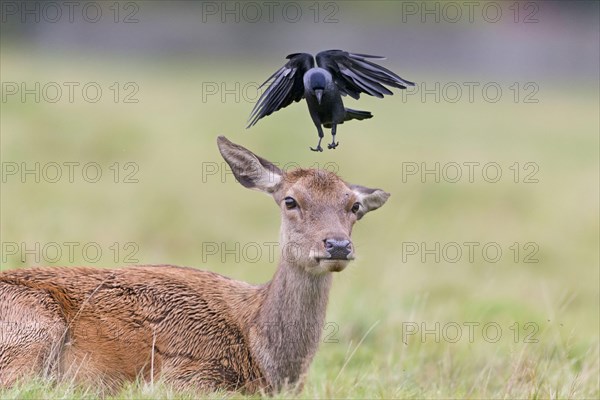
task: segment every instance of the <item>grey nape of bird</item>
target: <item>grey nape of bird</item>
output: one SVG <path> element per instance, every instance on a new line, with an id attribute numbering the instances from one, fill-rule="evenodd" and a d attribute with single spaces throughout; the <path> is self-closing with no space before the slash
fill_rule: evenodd
<path id="1" fill-rule="evenodd" d="M 414 86 L 414 83 L 404 79 L 387 69 L 368 60 L 372 59 L 383 60 L 385 57 L 354 53 L 338 50 L 327 50 L 316 54 L 316 66 L 312 55 L 305 53 L 295 53 L 287 56 L 288 62 L 268 78 L 261 86 L 269 85 L 255 105 L 249 118 L 247 128 L 253 126 L 262 118 L 291 104 L 305 98 L 312 119 L 318 131 L 319 140 L 316 148 L 310 148 L 314 151 L 322 151 L 321 142 L 324 136 L 322 127 L 331 128 L 332 142 L 328 145 L 328 149 L 335 149 L 339 144 L 335 139 L 337 125 L 352 119 L 363 120 L 373 116 L 370 112 L 344 108 L 342 97 L 347 95 L 358 100 L 362 92 L 379 98 L 393 94 L 386 86 L 404 89 L 408 86 Z"/>

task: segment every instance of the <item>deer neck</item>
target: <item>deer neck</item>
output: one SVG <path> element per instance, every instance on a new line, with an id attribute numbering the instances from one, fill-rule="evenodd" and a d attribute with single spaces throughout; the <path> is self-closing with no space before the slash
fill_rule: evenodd
<path id="1" fill-rule="evenodd" d="M 264 288 L 266 293 L 256 319 L 257 335 L 260 349 L 259 356 L 266 377 L 273 389 L 280 390 L 286 386 L 293 385 L 300 380 L 308 367 L 318 347 L 325 320 L 326 309 L 332 278 L 331 273 L 316 275 L 310 273 L 301 267 L 280 262 L 274 277 Z"/>

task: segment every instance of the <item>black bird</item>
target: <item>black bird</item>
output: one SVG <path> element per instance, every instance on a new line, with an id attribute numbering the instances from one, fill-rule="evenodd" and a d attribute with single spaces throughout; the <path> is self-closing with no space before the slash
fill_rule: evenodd
<path id="1" fill-rule="evenodd" d="M 341 96 L 349 96 L 358 100 L 362 92 L 379 98 L 394 94 L 385 85 L 402 89 L 415 84 L 403 79 L 391 71 L 368 60 L 373 59 L 383 60 L 385 57 L 354 53 L 338 50 L 326 50 L 316 55 L 317 68 L 311 54 L 303 53 L 294 53 L 286 57 L 289 61 L 266 80 L 261 87 L 270 82 L 268 87 L 259 98 L 249 118 L 248 129 L 262 118 L 303 98 L 306 99 L 311 117 L 318 130 L 319 141 L 316 148 L 310 148 L 314 151 L 322 151 L 321 142 L 324 136 L 322 127 L 331 128 L 332 142 L 328 145 L 328 149 L 335 149 L 339 144 L 335 139 L 337 125 L 352 119 L 363 120 L 373 116 L 370 112 L 354 110 L 344 107 Z"/>

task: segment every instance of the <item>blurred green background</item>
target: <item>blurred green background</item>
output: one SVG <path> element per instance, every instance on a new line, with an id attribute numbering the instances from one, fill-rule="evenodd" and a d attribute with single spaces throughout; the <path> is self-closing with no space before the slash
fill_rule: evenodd
<path id="1" fill-rule="evenodd" d="M 599 8 L 597 2 L 474 2 L 470 13 L 464 2 L 282 2 L 267 3 L 159 2 L 78 2 L 71 17 L 66 5 L 56 2 L 61 18 L 51 6 L 33 2 L 2 2 L 1 58 L 1 269 L 41 265 L 94 265 L 99 267 L 164 263 L 195 266 L 254 283 L 269 281 L 277 262 L 268 253 L 278 238 L 279 216 L 272 199 L 238 186 L 217 152 L 216 137 L 221 134 L 283 167 L 295 165 L 330 168 L 352 183 L 381 188 L 393 194 L 386 206 L 362 219 L 353 232 L 358 259 L 334 279 L 325 332 L 302 397 L 526 398 L 598 398 L 599 394 Z M 295 51 L 315 52 L 331 48 L 388 56 L 380 63 L 417 84 L 416 88 L 384 99 L 345 100 L 348 107 L 374 112 L 374 119 L 339 126 L 339 149 L 316 154 L 308 150 L 318 138 L 304 103 L 293 104 L 245 131 L 245 122 L 259 93 L 256 88 Z M 6 396 L 59 396 L 65 389 L 31 385 L 15 389 Z M 487 243 L 503 252 L 497 261 L 481 253 Z M 124 397 L 158 396 L 133 388 Z M 471 260 L 465 242 L 477 243 Z M 467 163 L 476 163 L 471 183 Z M 463 176 L 453 183 L 457 164 Z M 421 170 L 437 168 L 439 176 Z M 492 184 L 497 168 L 503 175 Z M 456 242 L 463 252 L 456 257 Z"/>

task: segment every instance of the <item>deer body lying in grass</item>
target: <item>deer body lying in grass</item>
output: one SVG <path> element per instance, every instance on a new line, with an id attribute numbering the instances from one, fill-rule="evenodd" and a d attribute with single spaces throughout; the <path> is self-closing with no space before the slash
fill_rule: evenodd
<path id="1" fill-rule="evenodd" d="M 136 266 L 119 269 L 79 268 L 34 268 L 0 272 L 0 387 L 9 387 L 19 380 L 42 376 L 62 381 L 66 380 L 116 390 L 126 381 L 161 379 L 177 387 L 271 393 L 299 387 L 317 349 L 323 327 L 333 272 L 342 271 L 355 256 L 350 238 L 352 225 L 366 213 L 383 205 L 390 195 L 381 190 L 347 184 L 333 173 L 311 169 L 300 169 L 285 173 L 269 162 L 220 136 L 217 145 L 241 185 L 271 194 L 281 211 L 280 249 L 292 246 L 297 250 L 283 256 L 271 282 L 257 286 L 235 280 L 210 272 L 175 266 Z"/>

